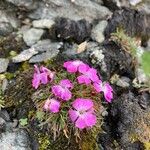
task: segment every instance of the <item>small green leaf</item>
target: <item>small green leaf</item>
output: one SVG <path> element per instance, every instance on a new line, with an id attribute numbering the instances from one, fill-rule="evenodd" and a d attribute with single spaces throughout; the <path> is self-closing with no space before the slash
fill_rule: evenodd
<path id="1" fill-rule="evenodd" d="M 41 111 L 37 111 L 36 114 L 36 118 L 41 121 L 42 119 L 43 121 L 44 117 L 45 113 Z"/>
<path id="2" fill-rule="evenodd" d="M 142 67 L 146 75 L 150 75 L 150 52 L 148 51 L 147 51 L 143 53 L 142 58 Z"/>
<path id="3" fill-rule="evenodd" d="M 27 118 L 23 118 L 19 120 L 20 125 L 22 126 L 26 126 L 28 123 L 28 119 Z"/>

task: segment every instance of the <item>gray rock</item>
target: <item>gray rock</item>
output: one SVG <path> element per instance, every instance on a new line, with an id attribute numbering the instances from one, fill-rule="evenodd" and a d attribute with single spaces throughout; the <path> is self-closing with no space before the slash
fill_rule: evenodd
<path id="1" fill-rule="evenodd" d="M 40 39 L 44 33 L 44 31 L 45 30 L 32 28 L 27 31 L 23 33 L 23 38 L 25 42 L 28 46 L 31 46 L 40 40 Z"/>
<path id="2" fill-rule="evenodd" d="M 129 0 L 130 4 L 134 6 L 143 1 L 141 0 Z"/>
<path id="3" fill-rule="evenodd" d="M 8 83 L 8 81 L 5 77 L 2 81 L 2 91 L 4 92 L 6 90 Z"/>
<path id="4" fill-rule="evenodd" d="M 32 9 L 35 8 L 35 2 L 32 0 L 5 0 L 15 5 L 16 6 L 20 7 L 24 7 L 28 9 Z"/>
<path id="5" fill-rule="evenodd" d="M 28 131 L 26 131 L 22 129 L 18 129 L 20 130 L 6 132 L 2 133 L 1 132 L 0 141 L 0 146 L 2 150 L 32 150 L 31 143 L 29 136 L 27 132 Z"/>
<path id="6" fill-rule="evenodd" d="M 136 77 L 138 81 L 140 84 L 143 83 L 147 83 L 149 78 L 148 78 L 144 72 L 141 68 L 137 68 L 136 71 Z"/>
<path id="7" fill-rule="evenodd" d="M 128 78 L 126 77 L 122 77 L 117 81 L 116 85 L 122 87 L 122 88 L 126 88 L 130 86 L 130 81 L 132 81 Z"/>
<path id="8" fill-rule="evenodd" d="M 19 27 L 20 26 L 20 22 L 16 17 L 16 13 L 14 11 L 4 10 L 0 10 L 0 14 L 1 18 L 0 16 L 0 22 L 3 22 L 11 24 L 12 27 L 15 28 Z"/>
<path id="9" fill-rule="evenodd" d="M 39 2 L 39 7 L 35 10 L 29 14 L 29 17 L 33 19 L 50 19 L 58 17 L 63 17 L 75 20 L 86 19 L 86 20 L 91 22 L 92 21 L 95 19 L 101 19 L 111 14 L 111 13 L 106 7 L 102 6 L 98 3 L 92 0 L 76 0 L 73 2 L 70 1 L 72 0 L 65 1 L 67 0 L 43 0 L 40 4 Z"/>
<path id="10" fill-rule="evenodd" d="M 61 48 L 62 44 L 61 42 L 51 42 L 51 40 L 47 39 L 39 41 L 38 40 L 37 44 L 33 45 L 32 48 L 34 48 L 36 51 L 41 52 L 49 51 L 56 50 L 60 48 Z"/>
<path id="11" fill-rule="evenodd" d="M 24 50 L 19 54 L 16 56 L 12 58 L 12 60 L 15 64 L 16 63 L 22 62 L 28 60 L 34 55 L 38 53 L 34 48 L 29 48 L 31 49 Z"/>
<path id="12" fill-rule="evenodd" d="M 102 20 L 104 21 L 100 21 L 92 30 L 91 36 L 93 40 L 95 40 L 100 43 L 104 41 L 105 37 L 104 35 L 104 31 L 108 23 L 106 22 L 108 21 Z"/>
<path id="13" fill-rule="evenodd" d="M 20 54 L 12 58 L 12 60 L 15 64 L 16 63 L 24 61 L 29 60 L 30 63 L 41 62 L 45 61 L 46 60 L 50 59 L 54 57 L 59 53 L 59 52 L 58 48 L 59 49 L 61 48 L 62 44 L 61 42 L 52 42 L 49 39 L 43 40 L 36 42 L 38 43 L 34 45 L 30 48 L 21 52 Z M 39 53 L 41 54 L 38 54 Z M 36 55 L 37 54 L 39 55 Z"/>
<path id="14" fill-rule="evenodd" d="M 1 36 L 5 36 L 9 34 L 13 31 L 13 28 L 11 24 L 10 23 L 2 22 L 0 24 L 0 34 Z"/>
<path id="15" fill-rule="evenodd" d="M 29 63 L 34 63 L 46 61 L 51 59 L 55 57 L 56 57 L 59 52 L 59 50 L 54 49 L 54 50 L 43 52 L 45 53 L 39 54 L 37 55 L 32 57 L 29 61 Z"/>
<path id="16" fill-rule="evenodd" d="M 4 58 L 0 58 L 0 73 L 5 72 L 7 69 L 9 62 L 9 60 Z"/>
<path id="17" fill-rule="evenodd" d="M 55 23 L 53 20 L 49 19 L 43 19 L 39 20 L 36 20 L 32 22 L 33 27 L 38 28 L 43 28 L 41 29 L 47 28 L 48 29 L 52 28 L 52 27 Z"/>

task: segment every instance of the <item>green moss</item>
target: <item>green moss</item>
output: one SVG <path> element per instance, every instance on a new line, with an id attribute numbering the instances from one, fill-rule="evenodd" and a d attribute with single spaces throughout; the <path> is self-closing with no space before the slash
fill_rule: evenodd
<path id="1" fill-rule="evenodd" d="M 144 143 L 145 150 L 150 150 L 150 142 L 146 142 L 148 143 Z"/>
<path id="2" fill-rule="evenodd" d="M 48 150 L 48 146 L 49 147 L 51 143 L 49 138 L 48 135 L 44 134 L 46 135 L 42 134 L 39 134 L 38 137 L 39 146 L 39 150 Z"/>

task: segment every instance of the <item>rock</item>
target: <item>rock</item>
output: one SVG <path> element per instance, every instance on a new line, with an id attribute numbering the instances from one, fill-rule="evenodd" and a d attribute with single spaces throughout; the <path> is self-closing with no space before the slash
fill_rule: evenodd
<path id="1" fill-rule="evenodd" d="M 34 48 L 36 51 L 41 52 L 49 51 L 56 50 L 60 49 L 62 47 L 62 43 L 60 42 L 51 42 L 51 40 L 47 39 L 39 41 L 38 40 L 37 44 L 33 45 L 32 48 Z"/>
<path id="2" fill-rule="evenodd" d="M 9 62 L 9 60 L 4 58 L 0 58 L 0 73 L 5 72 L 7 69 Z"/>
<path id="3" fill-rule="evenodd" d="M 44 40 L 39 41 L 37 44 L 36 44 L 31 47 L 33 48 L 38 52 L 41 54 L 38 54 L 32 57 L 29 61 L 30 63 L 34 63 L 46 61 L 51 59 L 55 57 L 56 57 L 59 52 L 59 50 L 62 46 L 62 43 L 60 42 L 52 42 L 48 39 Z"/>
<path id="4" fill-rule="evenodd" d="M 20 22 L 16 17 L 16 12 L 15 14 L 14 10 L 9 10 L 8 8 L 8 11 L 5 7 L 4 10 L 1 10 L 0 8 L 0 17 L 1 15 L 0 19 L 0 23 L 3 23 L 1 22 L 11 24 L 12 27 L 15 28 L 19 27 L 20 26 Z M 9 26 L 11 25 L 6 25 Z"/>
<path id="5" fill-rule="evenodd" d="M 32 150 L 31 143 L 31 139 L 30 141 L 29 135 L 27 131 L 22 129 L 19 129 L 15 131 L 12 131 L 1 133 L 0 140 L 0 145 L 1 149 L 6 150 L 10 149 L 13 150 Z"/>
<path id="6" fill-rule="evenodd" d="M 6 89 L 8 84 L 8 81 L 5 77 L 2 81 L 2 88 L 1 86 L 3 93 Z"/>
<path id="7" fill-rule="evenodd" d="M 43 29 L 47 28 L 48 29 L 52 28 L 52 26 L 56 23 L 52 20 L 48 19 L 43 19 L 39 20 L 34 20 L 32 23 L 33 27 L 38 28 L 42 28 Z"/>
<path id="8" fill-rule="evenodd" d="M 44 31 L 45 30 L 32 28 L 30 29 L 26 32 L 23 34 L 23 38 L 25 42 L 28 46 L 31 46 L 40 40 L 40 39 L 44 33 Z"/>
<path id="9" fill-rule="evenodd" d="M 134 6 L 143 1 L 141 0 L 129 0 L 130 4 Z"/>
<path id="10" fill-rule="evenodd" d="M 16 63 L 24 61 L 29 60 L 30 63 L 41 62 L 48 60 L 54 57 L 59 53 L 59 49 L 62 47 L 62 43 L 60 42 L 52 42 L 48 39 L 44 40 L 42 40 L 37 42 L 37 44 L 35 44 L 30 48 L 21 52 L 20 54 L 12 58 L 12 61 Z M 41 54 L 38 54 L 39 53 Z M 36 55 L 37 54 L 39 55 Z"/>
<path id="11" fill-rule="evenodd" d="M 122 88 L 126 88 L 130 86 L 130 81 L 132 81 L 128 78 L 126 77 L 122 77 L 117 81 L 116 85 L 122 87 Z"/>
<path id="12" fill-rule="evenodd" d="M 135 9 L 124 8 L 121 10 L 115 11 L 112 16 L 113 17 L 108 20 L 108 24 L 105 30 L 105 34 L 106 38 L 110 38 L 111 34 L 111 33 L 115 33 L 118 27 L 121 27 L 125 32 L 128 36 L 140 38 L 142 42 L 142 43 L 148 41 L 148 40 L 150 36 L 150 25 L 149 27 L 150 21 L 150 15 L 148 15 L 145 13 L 144 12 L 135 10 Z M 131 20 L 130 22 L 128 21 Z"/>
<path id="13" fill-rule="evenodd" d="M 13 33 L 13 28 L 11 24 L 10 23 L 2 22 L 0 24 L 0 36 L 4 36 L 9 35 L 12 31 Z"/>
<path id="14" fill-rule="evenodd" d="M 92 39 L 97 41 L 98 43 L 102 43 L 103 42 L 105 38 L 104 33 L 104 31 L 107 25 L 107 21 L 103 20 L 105 21 L 101 21 L 92 29 L 91 33 L 92 31 L 91 35 Z"/>
<path id="15" fill-rule="evenodd" d="M 121 149 L 126 149 L 124 150 L 133 149 L 131 150 L 136 149 L 134 150 L 141 149 L 145 149 L 142 147 L 143 143 L 146 143 L 150 141 L 150 122 L 148 121 L 150 118 L 150 103 L 147 103 L 147 108 L 143 109 L 139 104 L 139 100 L 140 102 L 143 98 L 142 94 L 137 96 L 130 92 L 129 93 L 125 93 L 121 95 L 115 100 L 111 107 L 110 114 L 111 122 L 113 127 L 112 131 L 116 131 L 112 133 L 118 134 L 117 135 L 118 139 L 117 142 L 119 142 L 121 146 Z M 148 96 L 146 101 L 149 102 L 149 98 Z M 136 146 L 138 148 L 133 148 L 135 147 L 135 143 L 137 143 Z"/>
<path id="16" fill-rule="evenodd" d="M 138 81 L 138 83 L 142 84 L 143 83 L 147 83 L 149 79 L 141 68 L 137 68 L 136 71 L 136 77 Z"/>
<path id="17" fill-rule="evenodd" d="M 5 129 L 6 125 L 6 121 L 2 118 L 0 116 L 0 132 L 3 132 Z"/>
<path id="18" fill-rule="evenodd" d="M 56 23 L 54 27 L 55 32 L 57 37 L 58 38 L 66 40 L 71 40 L 77 42 L 78 44 L 84 42 L 84 40 L 90 37 L 91 31 L 91 24 L 85 20 L 83 19 L 84 20 L 74 21 L 69 19 L 63 18 L 58 18 L 56 21 Z"/>
<path id="19" fill-rule="evenodd" d="M 49 60 L 55 57 L 56 57 L 59 52 L 60 51 L 55 49 L 53 50 L 49 51 L 51 50 L 45 52 L 41 54 L 39 54 L 35 56 L 32 57 L 29 61 L 29 63 L 33 63 L 42 62 Z"/>
<path id="20" fill-rule="evenodd" d="M 66 0 L 44 0 L 39 3 L 39 7 L 35 10 L 29 14 L 29 17 L 33 19 L 52 19 L 58 17 L 62 17 L 72 19 L 77 21 L 78 20 L 84 19 L 90 22 L 91 22 L 95 19 L 100 19 L 105 18 L 105 17 L 110 15 L 111 13 L 107 8 L 101 5 L 97 2 L 92 0 L 85 0 L 79 1 L 81 0 L 76 0 L 73 2 L 71 2 L 71 0 L 66 1 Z"/>
<path id="21" fill-rule="evenodd" d="M 28 9 L 34 9 L 35 7 L 35 2 L 32 0 L 6 0 L 6 1 L 11 3 L 15 5 L 16 6 L 20 7 L 24 7 Z"/>
<path id="22" fill-rule="evenodd" d="M 29 48 L 31 49 L 24 50 L 19 54 L 16 56 L 12 58 L 12 60 L 15 64 L 16 63 L 22 62 L 28 60 L 34 55 L 38 53 L 38 51 L 37 51 L 33 48 Z"/>

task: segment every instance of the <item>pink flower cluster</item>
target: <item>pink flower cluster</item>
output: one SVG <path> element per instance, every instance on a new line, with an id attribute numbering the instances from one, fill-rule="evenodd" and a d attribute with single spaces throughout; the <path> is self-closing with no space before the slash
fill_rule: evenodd
<path id="1" fill-rule="evenodd" d="M 97 74 L 97 70 L 93 68 L 90 68 L 89 65 L 85 64 L 81 61 L 80 60 L 76 60 L 74 61 L 68 61 L 64 63 L 64 67 L 66 68 L 68 72 L 73 73 L 79 72 L 80 74 L 77 78 L 79 84 L 84 84 L 88 85 L 92 83 L 94 88 L 96 91 L 97 92 L 103 92 L 104 94 L 104 96 L 107 102 L 111 102 L 113 97 L 113 90 L 109 83 L 103 83 L 100 78 Z"/>
<path id="2" fill-rule="evenodd" d="M 102 92 L 104 93 L 104 96 L 107 102 L 111 102 L 113 97 L 113 90 L 109 83 L 103 83 L 97 74 L 97 70 L 93 68 L 79 60 L 74 60 L 76 61 L 69 61 L 65 62 L 63 66 L 66 68 L 69 73 L 77 73 L 78 77 L 77 78 L 77 82 L 80 84 L 84 84 L 88 86 L 89 84 L 93 85 L 93 88 L 97 93 Z M 72 106 L 69 111 L 69 116 L 71 120 L 75 125 L 78 128 L 82 129 L 94 126 L 96 123 L 96 115 L 94 109 L 94 104 L 92 100 L 91 99 L 77 98 L 72 102 Z M 60 111 L 61 103 L 67 102 L 72 98 L 72 94 L 71 90 L 73 89 L 73 83 L 68 79 L 63 79 L 57 85 L 53 85 L 51 88 L 51 92 L 54 94 L 53 98 L 49 98 L 45 101 L 44 108 L 47 111 L 49 111 L 53 113 L 57 113 Z M 39 68 L 35 65 L 35 71 L 32 82 L 32 86 L 36 89 L 38 88 L 40 84 L 46 84 L 54 79 L 54 72 L 51 71 L 43 66 Z"/>
<path id="3" fill-rule="evenodd" d="M 52 81 L 54 77 L 54 72 L 51 71 L 45 67 L 41 66 L 39 69 L 37 65 L 34 65 L 34 71 L 35 71 L 33 76 L 32 85 L 36 90 L 38 88 L 40 84 L 47 84 L 47 83 Z"/>

